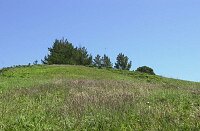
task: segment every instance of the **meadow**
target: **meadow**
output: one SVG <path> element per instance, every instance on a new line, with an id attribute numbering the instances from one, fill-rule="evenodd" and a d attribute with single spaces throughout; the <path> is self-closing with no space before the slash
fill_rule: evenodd
<path id="1" fill-rule="evenodd" d="M 4 131 L 21 131 L 34 130 L 38 131 L 49 130 L 75 130 L 79 131 L 84 130 L 89 130 L 105 131 L 109 130 L 118 131 L 125 130 L 129 131 L 136 130 L 146 130 L 150 131 L 161 130 L 200 130 L 200 83 L 180 80 L 145 74 L 129 71 L 123 71 L 111 69 L 101 69 L 79 66 L 54 65 L 50 66 L 36 65 L 37 66 L 11 68 L 0 72 L 0 130 Z"/>

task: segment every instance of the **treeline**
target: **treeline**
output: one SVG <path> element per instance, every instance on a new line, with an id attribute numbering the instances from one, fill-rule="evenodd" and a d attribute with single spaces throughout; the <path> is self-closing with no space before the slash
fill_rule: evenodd
<path id="1" fill-rule="evenodd" d="M 48 65 L 55 64 L 61 64 L 76 65 L 80 65 L 96 67 L 101 68 L 113 68 L 123 70 L 130 70 L 132 65 L 132 61 L 129 61 L 129 60 L 128 56 L 124 55 L 123 53 L 119 53 L 116 58 L 116 61 L 114 66 L 109 57 L 105 54 L 102 56 L 99 55 L 99 54 L 94 57 L 94 60 L 92 55 L 88 53 L 87 49 L 84 47 L 76 47 L 66 39 L 64 39 L 64 38 L 60 40 L 56 39 L 52 46 L 53 47 L 48 48 L 49 54 L 43 58 L 45 59 L 41 61 L 44 64 L 50 64 Z M 135 71 L 143 72 L 154 75 L 155 74 L 151 68 L 146 66 L 142 66 L 144 67 L 140 67 Z"/>

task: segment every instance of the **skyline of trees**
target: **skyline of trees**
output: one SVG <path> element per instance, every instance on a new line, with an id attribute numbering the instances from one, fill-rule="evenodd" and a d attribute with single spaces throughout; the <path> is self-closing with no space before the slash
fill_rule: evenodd
<path id="1" fill-rule="evenodd" d="M 90 54 L 88 52 L 86 47 L 76 47 L 66 39 L 65 40 L 64 38 L 60 40 L 56 39 L 53 44 L 52 47 L 48 48 L 49 54 L 45 56 L 43 60 L 41 60 L 42 63 L 51 65 L 52 64 L 61 64 L 78 65 L 91 66 L 101 68 L 113 68 L 121 70 L 130 70 L 132 66 L 132 61 L 129 61 L 129 57 L 122 53 L 117 54 L 116 61 L 114 64 L 112 63 L 110 57 L 105 54 L 102 56 L 98 54 L 93 58 L 94 57 Z M 138 68 L 137 71 L 151 74 L 155 74 L 152 69 L 146 66 L 141 67 L 143 68 Z"/>

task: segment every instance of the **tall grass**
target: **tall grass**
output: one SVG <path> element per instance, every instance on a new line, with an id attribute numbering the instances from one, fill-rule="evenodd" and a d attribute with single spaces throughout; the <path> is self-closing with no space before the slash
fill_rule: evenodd
<path id="1" fill-rule="evenodd" d="M 71 74 L 62 74 L 57 67 L 53 70 L 57 70 L 56 73 L 52 73 L 53 69 L 46 68 L 46 72 L 43 67 L 30 70 L 26 69 L 20 70 L 16 69 L 13 73 L 14 78 L 3 78 L 3 81 L 11 80 L 12 81 L 30 78 L 19 78 L 17 77 L 24 73 L 29 73 L 26 77 L 34 78 L 38 71 L 48 75 L 43 78 L 49 81 L 47 82 L 36 84 L 40 79 L 36 79 L 35 84 L 25 83 L 23 86 L 12 88 L 2 84 L 2 90 L 0 90 L 0 130 L 72 130 L 126 130 L 200 130 L 200 89 L 198 83 L 193 83 L 156 77 L 150 81 L 133 74 L 121 74 L 110 71 L 85 68 L 82 70 L 78 67 L 69 67 L 63 72 L 69 72 L 76 69 L 77 78 L 73 77 L 70 79 Z M 108 77 L 100 76 L 98 71 L 106 72 L 107 76 Z M 41 80 L 42 74 L 38 75 Z M 90 70 L 94 73 L 89 74 Z M 95 78 L 92 77 L 95 73 Z M 26 88 L 24 85 L 29 85 Z M 54 75 L 57 77 L 52 77 Z M 61 68 L 65 69 L 66 67 Z"/>

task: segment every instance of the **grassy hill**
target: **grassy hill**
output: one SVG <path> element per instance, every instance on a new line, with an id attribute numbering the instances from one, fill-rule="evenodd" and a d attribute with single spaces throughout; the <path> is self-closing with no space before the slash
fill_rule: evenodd
<path id="1" fill-rule="evenodd" d="M 200 83 L 179 80 L 166 78 L 133 72 L 108 69 L 99 69 L 80 66 L 74 66 L 54 65 L 52 66 L 38 66 L 11 68 L 11 69 L 0 71 L 0 130 L 58 130 L 100 130 L 104 131 L 109 130 L 200 130 Z"/>

